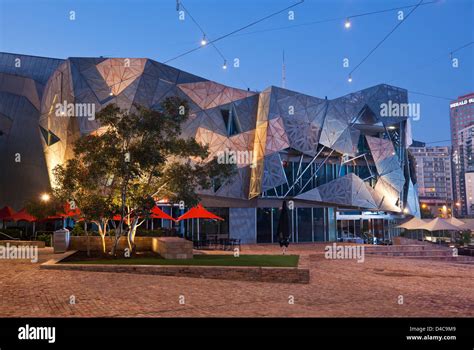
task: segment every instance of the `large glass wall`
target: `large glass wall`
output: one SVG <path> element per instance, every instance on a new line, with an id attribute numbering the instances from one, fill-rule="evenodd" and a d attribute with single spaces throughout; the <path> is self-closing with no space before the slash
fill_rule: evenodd
<path id="1" fill-rule="evenodd" d="M 321 242 L 329 240 L 336 241 L 336 227 L 335 212 L 334 208 L 298 208 L 289 211 L 291 242 Z M 281 208 L 257 208 L 257 243 L 274 243 L 278 242 L 279 238 L 277 234 L 278 228 L 278 224 Z"/>
<path id="2" fill-rule="evenodd" d="M 354 173 L 363 179 L 367 179 L 368 183 L 372 184 L 375 179 L 370 180 L 371 175 L 376 173 L 376 169 L 373 165 L 369 166 L 364 159 L 359 159 L 357 165 L 350 162 L 342 165 L 338 162 L 334 163 L 327 161 L 323 164 L 321 159 L 310 164 L 310 162 L 288 161 L 283 161 L 283 167 L 288 183 L 283 184 L 278 186 L 273 189 L 263 192 L 262 197 L 271 197 L 294 196 L 325 184 L 339 177 L 341 177 L 350 173 Z M 292 185 L 293 187 L 289 190 Z M 304 171 L 307 167 L 308 169 Z"/>
<path id="3" fill-rule="evenodd" d="M 398 234 L 393 228 L 395 225 L 393 220 L 386 218 L 363 218 L 359 215 L 354 215 L 354 219 L 345 218 L 343 219 L 337 220 L 337 236 L 339 240 L 346 238 L 361 238 L 366 242 L 373 242 L 375 237 L 376 241 L 389 240 L 394 236 Z"/>

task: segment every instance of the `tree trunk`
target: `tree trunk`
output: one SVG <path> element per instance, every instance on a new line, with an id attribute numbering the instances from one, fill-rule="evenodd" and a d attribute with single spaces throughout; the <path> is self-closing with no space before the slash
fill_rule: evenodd
<path id="1" fill-rule="evenodd" d="M 87 242 L 87 256 L 90 257 L 90 236 L 87 229 L 87 223 L 84 219 L 84 229 L 86 234 Z"/>
<path id="2" fill-rule="evenodd" d="M 135 239 L 136 230 L 138 226 L 138 218 L 135 218 L 129 228 L 129 230 L 127 236 L 128 245 L 130 250 L 130 253 L 132 253 L 135 247 L 134 239 Z"/>

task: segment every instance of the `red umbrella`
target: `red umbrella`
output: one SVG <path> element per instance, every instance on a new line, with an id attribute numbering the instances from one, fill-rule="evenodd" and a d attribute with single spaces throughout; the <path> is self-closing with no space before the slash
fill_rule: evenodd
<path id="1" fill-rule="evenodd" d="M 3 228 L 5 228 L 5 221 L 9 221 L 10 220 L 9 218 L 15 213 L 13 209 L 11 207 L 7 206 L 3 207 L 5 208 L 0 209 L 0 220 L 4 221 L 3 222 Z"/>
<path id="2" fill-rule="evenodd" d="M 173 218 L 173 217 L 167 214 L 162 210 L 158 207 L 156 206 L 152 208 L 150 217 L 153 219 L 163 219 L 175 221 L 177 220 Z"/>
<path id="3" fill-rule="evenodd" d="M 211 219 L 224 221 L 224 219 L 208 211 L 200 204 L 199 203 L 196 207 L 192 208 L 187 212 L 179 217 L 176 221 L 180 221 L 186 219 L 197 219 L 198 224 L 197 227 L 197 237 L 199 241 L 199 239 L 200 234 L 199 219 Z"/>
<path id="4" fill-rule="evenodd" d="M 56 213 L 59 215 L 63 217 L 79 217 L 81 214 L 81 212 L 79 208 L 77 206 L 75 209 L 71 209 L 70 203 L 68 202 L 66 202 L 64 206 L 64 213 Z"/>
<path id="5" fill-rule="evenodd" d="M 23 209 L 14 214 L 7 218 L 5 218 L 11 220 L 16 221 L 25 221 L 32 222 L 37 220 L 37 218 L 28 213 L 24 207 Z"/>
<path id="6" fill-rule="evenodd" d="M 122 217 L 120 214 L 117 214 L 113 216 L 112 220 L 115 221 L 121 221 Z M 128 216 L 125 216 L 124 222 L 128 225 L 129 225 L 131 220 L 130 219 Z"/>
<path id="7" fill-rule="evenodd" d="M 192 208 L 187 212 L 179 217 L 177 220 L 178 221 L 185 219 L 211 219 L 224 221 L 224 219 L 208 211 L 200 204 L 199 203 L 196 207 Z"/>
<path id="8" fill-rule="evenodd" d="M 13 209 L 11 207 L 7 206 L 6 206 L 1 209 L 0 210 L 0 220 L 8 219 L 10 217 L 15 213 Z"/>

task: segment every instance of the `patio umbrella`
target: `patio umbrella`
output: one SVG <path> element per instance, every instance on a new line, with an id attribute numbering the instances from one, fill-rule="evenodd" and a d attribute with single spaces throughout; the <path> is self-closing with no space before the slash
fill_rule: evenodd
<path id="1" fill-rule="evenodd" d="M 163 219 L 175 221 L 177 220 L 173 218 L 173 217 L 167 214 L 162 210 L 158 207 L 156 206 L 152 208 L 150 217 L 154 219 Z"/>
<path id="2" fill-rule="evenodd" d="M 200 231 L 199 224 L 199 219 L 210 219 L 224 221 L 224 219 L 208 211 L 200 204 L 196 205 L 198 206 L 192 208 L 187 212 L 179 217 L 178 217 L 177 221 L 180 221 L 186 219 L 197 219 L 198 227 L 197 231 L 198 241 L 199 239 Z"/>
<path id="3" fill-rule="evenodd" d="M 425 224 L 426 226 L 426 222 L 422 220 L 415 217 L 412 218 L 397 226 L 395 227 L 398 228 L 403 228 L 409 230 L 413 230 L 422 229 Z"/>
<path id="4" fill-rule="evenodd" d="M 279 219 L 278 224 L 277 232 L 279 241 L 281 246 L 285 245 L 287 247 L 289 243 L 291 233 L 290 232 L 290 223 L 288 209 L 286 201 L 284 200 L 282 204 L 282 207 Z"/>
<path id="5" fill-rule="evenodd" d="M 421 228 L 432 232 L 435 231 L 444 231 L 442 230 L 449 231 L 458 231 L 462 230 L 459 227 L 452 224 L 441 218 L 438 217 L 434 219 L 427 223 L 422 227 Z"/>
<path id="6" fill-rule="evenodd" d="M 455 226 L 460 227 L 464 226 L 465 224 L 464 222 L 454 217 L 451 217 L 445 220 L 445 221 Z"/>
<path id="7" fill-rule="evenodd" d="M 79 208 L 77 206 L 75 209 L 71 209 L 70 203 L 68 202 L 66 202 L 64 206 L 64 212 L 62 213 L 58 213 L 58 215 L 66 218 L 67 217 L 79 217 L 81 214 L 81 212 Z"/>
<path id="8" fill-rule="evenodd" d="M 8 218 L 9 220 L 18 221 L 22 221 L 33 222 L 33 236 L 35 233 L 35 222 L 37 219 L 37 218 L 33 216 L 26 211 L 26 208 L 23 208 L 23 209 L 12 215 Z"/>
<path id="9" fill-rule="evenodd" d="M 23 209 L 14 214 L 9 217 L 10 220 L 17 221 L 22 221 L 33 222 L 37 220 L 37 218 L 28 213 L 24 207 Z"/>
<path id="10" fill-rule="evenodd" d="M 3 222 L 3 228 L 5 228 L 5 221 L 15 213 L 14 211 L 11 207 L 7 206 L 6 206 L 1 209 L 0 210 L 0 220 L 4 221 Z"/>
<path id="11" fill-rule="evenodd" d="M 151 213 L 150 218 L 153 219 L 160 219 L 176 221 L 176 219 L 166 213 L 161 209 L 157 206 L 154 206 L 151 211 Z M 153 231 L 154 227 L 154 221 L 152 219 L 151 223 L 151 228 Z M 148 221 L 147 224 L 148 226 Z"/>
<path id="12" fill-rule="evenodd" d="M 426 224 L 423 228 L 424 229 L 432 232 L 437 231 L 461 231 L 462 229 L 458 226 L 456 226 L 448 222 L 447 220 L 437 217 L 431 221 Z M 440 233 L 438 233 L 438 238 L 440 238 Z"/>

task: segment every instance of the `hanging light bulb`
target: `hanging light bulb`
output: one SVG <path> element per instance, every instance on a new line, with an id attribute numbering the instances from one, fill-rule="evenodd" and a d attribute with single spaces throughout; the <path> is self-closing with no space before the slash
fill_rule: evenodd
<path id="1" fill-rule="evenodd" d="M 201 41 L 201 46 L 205 46 L 207 44 L 207 40 L 205 35 L 204 35 Z"/>
<path id="2" fill-rule="evenodd" d="M 348 77 L 348 82 L 351 83 L 352 82 L 352 78 L 350 74 Z"/>
<path id="3" fill-rule="evenodd" d="M 346 18 L 344 25 L 345 28 L 347 29 L 351 28 L 351 23 L 349 18 Z"/>
<path id="4" fill-rule="evenodd" d="M 222 69 L 226 70 L 227 68 L 227 63 L 225 59 L 222 67 Z"/>

